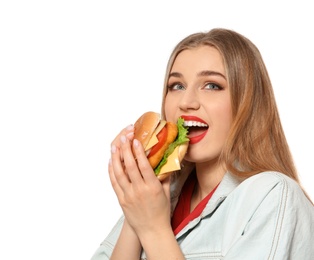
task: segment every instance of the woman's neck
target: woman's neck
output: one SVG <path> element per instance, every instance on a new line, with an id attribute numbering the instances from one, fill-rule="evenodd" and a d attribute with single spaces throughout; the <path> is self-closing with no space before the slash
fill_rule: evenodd
<path id="1" fill-rule="evenodd" d="M 197 182 L 195 186 L 193 197 L 195 196 L 196 200 L 199 201 L 206 197 L 220 182 L 222 179 L 224 175 L 226 170 L 225 169 L 221 164 L 216 164 L 218 163 L 212 164 L 205 163 L 203 164 L 196 164 L 196 169 L 195 167 L 196 172 Z"/>

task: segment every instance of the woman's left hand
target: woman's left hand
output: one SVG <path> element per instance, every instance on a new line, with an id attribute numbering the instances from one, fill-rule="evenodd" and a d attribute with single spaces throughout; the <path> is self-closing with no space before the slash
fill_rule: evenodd
<path id="1" fill-rule="evenodd" d="M 120 148 L 112 144 L 111 151 L 111 157 L 109 165 L 109 172 L 111 183 L 127 220 L 139 237 L 147 231 L 156 232 L 163 228 L 170 228 L 170 177 L 161 183 L 156 176 L 146 157 L 143 147 L 138 140 L 129 141 L 123 134 L 120 138 Z M 133 146 L 134 155 L 131 147 Z"/>

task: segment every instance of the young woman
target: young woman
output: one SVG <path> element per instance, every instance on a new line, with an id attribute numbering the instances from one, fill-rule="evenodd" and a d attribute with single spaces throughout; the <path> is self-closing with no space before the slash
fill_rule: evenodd
<path id="1" fill-rule="evenodd" d="M 281 124 L 270 79 L 259 51 L 252 42 L 240 34 L 231 30 L 217 28 L 205 33 L 197 33 L 189 36 L 178 43 L 170 57 L 166 72 L 161 115 L 168 121 L 176 122 L 179 117 L 183 117 L 187 123 L 195 125 L 189 128 L 190 145 L 184 160 L 181 171 L 162 182 L 157 179 L 149 164 L 141 145 L 133 136 L 134 128 L 130 126 L 122 130 L 112 143 L 109 170 L 111 182 L 124 214 L 95 253 L 92 259 L 126 259 L 130 260 L 148 259 L 152 260 L 199 259 L 314 259 L 314 207 L 301 186 Z M 132 145 L 136 154 L 137 162 L 132 153 Z"/>

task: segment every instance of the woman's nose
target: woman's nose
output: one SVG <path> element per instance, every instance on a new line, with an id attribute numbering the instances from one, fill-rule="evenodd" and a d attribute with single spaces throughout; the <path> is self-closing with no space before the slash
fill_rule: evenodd
<path id="1" fill-rule="evenodd" d="M 185 110 L 183 111 L 190 110 L 196 110 L 200 108 L 200 102 L 198 97 L 195 91 L 185 91 L 185 92 L 180 101 L 179 105 L 180 109 Z"/>

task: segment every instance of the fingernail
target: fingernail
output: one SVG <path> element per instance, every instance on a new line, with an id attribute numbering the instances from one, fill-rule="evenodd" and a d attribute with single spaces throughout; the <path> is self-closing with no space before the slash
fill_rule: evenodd
<path id="1" fill-rule="evenodd" d="M 117 149 L 115 145 L 112 145 L 111 148 L 111 152 L 114 153 L 115 153 Z"/>
<path id="2" fill-rule="evenodd" d="M 136 139 L 134 139 L 133 142 L 134 147 L 138 147 L 139 145 L 139 141 Z"/>
<path id="3" fill-rule="evenodd" d="M 132 124 L 131 124 L 127 126 L 126 129 L 126 130 L 130 131 L 128 130 L 133 130 L 134 129 L 134 125 Z"/>
<path id="4" fill-rule="evenodd" d="M 134 136 L 134 132 L 129 132 L 131 133 L 126 134 L 126 137 L 130 138 L 128 137 L 133 137 Z"/>
<path id="5" fill-rule="evenodd" d="M 126 136 L 125 135 L 121 135 L 120 139 L 122 143 L 126 143 Z"/>

